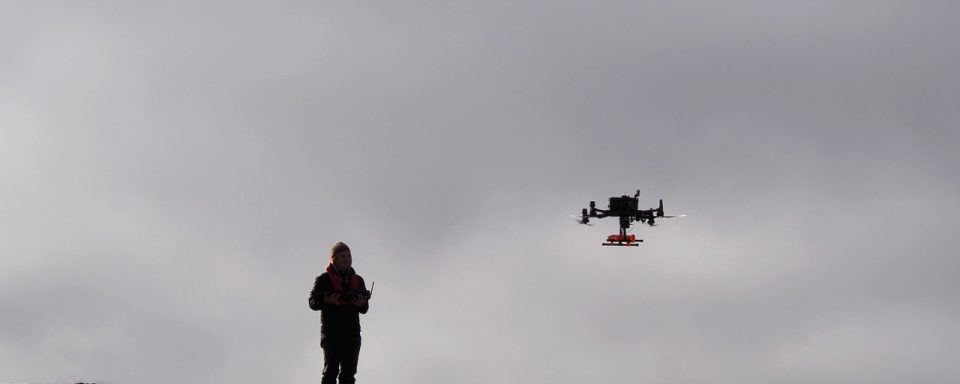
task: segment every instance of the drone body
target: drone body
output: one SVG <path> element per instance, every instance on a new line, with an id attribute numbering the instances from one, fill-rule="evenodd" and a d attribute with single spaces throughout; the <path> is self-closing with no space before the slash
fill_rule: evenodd
<path id="1" fill-rule="evenodd" d="M 589 225 L 591 218 L 618 217 L 620 230 L 618 234 L 608 236 L 607 241 L 601 244 L 607 246 L 637 246 L 643 239 L 638 239 L 632 234 L 627 234 L 627 230 L 637 221 L 654 227 L 656 218 L 664 218 L 681 217 L 686 215 L 668 216 L 664 215 L 663 202 L 661 198 L 658 208 L 642 209 L 638 208 L 639 189 L 633 197 L 625 195 L 610 198 L 607 210 L 596 208 L 595 200 L 589 203 L 589 209 L 584 208 L 578 219 L 578 223 Z"/>

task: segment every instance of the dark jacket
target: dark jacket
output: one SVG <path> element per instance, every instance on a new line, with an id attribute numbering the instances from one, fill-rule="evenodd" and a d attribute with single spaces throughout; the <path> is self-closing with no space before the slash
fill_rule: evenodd
<path id="1" fill-rule="evenodd" d="M 309 305 L 311 309 L 321 311 L 321 335 L 326 336 L 336 335 L 340 336 L 359 335 L 360 329 L 359 314 L 368 312 L 369 302 L 358 308 L 349 302 L 343 301 L 337 304 L 329 305 L 324 302 L 324 294 L 336 291 L 329 275 L 332 272 L 325 272 L 316 278 L 314 285 L 309 297 Z M 341 297 L 358 294 L 351 289 L 353 278 L 357 280 L 357 291 L 366 291 L 364 279 L 351 270 L 339 275 L 342 282 Z"/>

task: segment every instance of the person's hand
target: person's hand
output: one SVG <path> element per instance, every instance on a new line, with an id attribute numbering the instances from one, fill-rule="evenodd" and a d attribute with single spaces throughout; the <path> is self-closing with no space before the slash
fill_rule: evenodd
<path id="1" fill-rule="evenodd" d="M 353 299 L 352 304 L 357 307 L 361 307 L 365 305 L 366 304 L 368 300 L 365 296 L 361 295 L 358 295 Z"/>
<path id="2" fill-rule="evenodd" d="M 340 300 L 340 296 L 341 296 L 339 292 L 331 292 L 329 293 L 325 293 L 323 296 L 324 303 L 330 305 L 334 305 L 338 304 Z"/>

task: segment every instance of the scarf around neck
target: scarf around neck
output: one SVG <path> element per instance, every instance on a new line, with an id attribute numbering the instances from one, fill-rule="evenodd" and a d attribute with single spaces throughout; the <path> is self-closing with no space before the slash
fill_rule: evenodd
<path id="1" fill-rule="evenodd" d="M 334 267 L 332 263 L 327 266 L 326 270 L 331 281 L 333 287 L 335 291 L 344 292 L 343 283 L 339 272 Z M 351 291 L 355 291 L 359 289 L 359 279 L 354 278 L 355 273 L 352 267 L 345 271 L 344 270 L 344 275 L 349 282 Z"/>

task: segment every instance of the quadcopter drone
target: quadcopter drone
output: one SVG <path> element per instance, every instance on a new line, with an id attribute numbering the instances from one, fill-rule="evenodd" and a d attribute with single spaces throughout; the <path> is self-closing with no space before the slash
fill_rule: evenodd
<path id="1" fill-rule="evenodd" d="M 628 229 L 632 226 L 633 222 L 637 221 L 653 226 L 657 225 L 654 219 L 661 218 L 683 217 L 687 215 L 678 215 L 670 216 L 664 215 L 663 200 L 660 198 L 659 207 L 643 210 L 638 208 L 639 189 L 633 197 L 625 195 L 618 197 L 610 197 L 607 210 L 597 209 L 595 201 L 590 201 L 588 209 L 584 207 L 580 216 L 575 216 L 580 224 L 590 225 L 590 218 L 619 217 L 619 224 L 620 228 L 619 235 L 611 235 L 607 237 L 607 242 L 602 243 L 603 246 L 638 246 L 642 239 L 637 239 L 634 234 L 627 234 Z"/>

